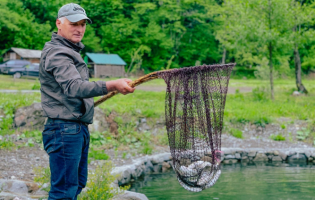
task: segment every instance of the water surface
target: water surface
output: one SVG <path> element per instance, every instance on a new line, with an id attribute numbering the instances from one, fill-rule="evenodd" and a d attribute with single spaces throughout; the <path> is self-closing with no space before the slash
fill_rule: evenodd
<path id="1" fill-rule="evenodd" d="M 295 164 L 285 164 L 281 163 L 277 164 L 259 163 L 247 165 L 238 164 L 222 166 L 222 173 L 216 184 L 211 188 L 198 193 L 194 193 L 187 191 L 178 184 L 175 173 L 171 171 L 164 173 L 153 174 L 145 176 L 142 180 L 138 180 L 131 185 L 130 191 L 133 191 L 145 194 L 150 200 L 162 199 L 183 200 L 187 199 L 200 200 L 208 199 L 239 200 L 268 200 L 272 199 L 283 200 L 299 199 L 304 200 L 315 200 L 315 165 Z"/>

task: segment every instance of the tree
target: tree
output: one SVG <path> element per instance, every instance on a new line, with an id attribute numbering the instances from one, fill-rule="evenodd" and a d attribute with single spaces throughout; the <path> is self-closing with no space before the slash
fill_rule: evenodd
<path id="1" fill-rule="evenodd" d="M 35 22 L 35 18 L 31 12 L 27 9 L 24 9 L 22 2 L 15 0 L 0 0 L 0 13 L 1 11 L 0 20 L 0 50 L 3 52 L 9 48 L 14 47 L 26 48 L 35 49 L 42 49 L 45 42 L 49 40 L 51 36 L 49 31 L 51 27 L 48 23 L 40 24 Z"/>
<path id="2" fill-rule="evenodd" d="M 229 24 L 226 33 L 228 37 L 220 41 L 227 47 L 231 48 L 234 52 L 235 57 L 240 63 L 247 64 L 263 65 L 265 60 L 268 60 L 270 84 L 271 99 L 274 99 L 274 85 L 273 80 L 274 68 L 279 66 L 285 62 L 288 62 L 291 43 L 289 35 L 290 25 L 288 15 L 290 3 L 289 0 L 227 0 L 222 6 L 228 13 L 226 17 Z"/>
<path id="3" fill-rule="evenodd" d="M 301 59 L 299 51 L 299 49 L 304 47 L 306 43 L 310 41 L 313 37 L 314 35 L 314 31 L 309 29 L 309 24 L 311 24 L 314 19 L 313 14 L 314 16 L 314 12 L 312 8 L 307 4 L 302 5 L 302 2 L 299 2 L 292 0 L 291 5 L 291 10 L 290 14 L 291 14 L 292 31 L 293 29 L 292 36 L 294 42 L 293 46 L 294 52 L 294 59 L 295 73 L 297 90 L 302 93 L 303 93 L 307 94 L 308 92 L 304 85 L 302 83 L 301 72 L 302 74 L 301 63 Z"/>

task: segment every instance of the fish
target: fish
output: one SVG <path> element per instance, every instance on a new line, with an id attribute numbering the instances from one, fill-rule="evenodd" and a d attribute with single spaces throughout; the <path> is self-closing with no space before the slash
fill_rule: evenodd
<path id="1" fill-rule="evenodd" d="M 212 180 L 210 181 L 205 185 L 203 189 L 207 189 L 211 187 L 215 184 L 219 177 L 221 173 L 221 170 L 218 170 L 214 175 Z"/>
<path id="2" fill-rule="evenodd" d="M 200 187 L 194 187 L 190 186 L 185 183 L 178 177 L 177 178 L 181 186 L 185 189 L 192 192 L 201 192 L 202 190 L 202 188 Z"/>

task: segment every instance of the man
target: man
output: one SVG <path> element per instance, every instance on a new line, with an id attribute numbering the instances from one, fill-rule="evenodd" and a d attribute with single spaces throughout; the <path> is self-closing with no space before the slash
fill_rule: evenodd
<path id="1" fill-rule="evenodd" d="M 45 44 L 41 57 L 40 66 L 41 100 L 43 109 L 47 119 L 43 133 L 44 150 L 49 154 L 49 158 L 51 174 L 51 189 L 49 193 L 49 200 L 62 199 L 77 199 L 77 196 L 85 186 L 87 181 L 87 162 L 90 136 L 87 125 L 92 123 L 94 111 L 93 97 L 104 95 L 111 91 L 117 90 L 123 94 L 131 93 L 135 90 L 128 85 L 132 80 L 126 79 L 120 79 L 106 82 L 102 81 L 92 82 L 88 82 L 88 69 L 79 52 L 85 47 L 81 42 L 86 28 L 86 21 L 91 22 L 91 20 L 87 17 L 84 9 L 76 4 L 70 3 L 60 8 L 56 22 L 58 32 L 52 34 L 51 40 Z"/>

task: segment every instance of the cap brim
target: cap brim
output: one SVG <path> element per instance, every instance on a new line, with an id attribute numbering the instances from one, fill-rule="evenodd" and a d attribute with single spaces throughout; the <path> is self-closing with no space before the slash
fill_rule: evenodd
<path id="1" fill-rule="evenodd" d="M 75 15 L 64 16 L 71 22 L 77 22 L 81 20 L 85 19 L 91 24 L 92 22 L 88 17 L 82 14 L 73 14 Z"/>

